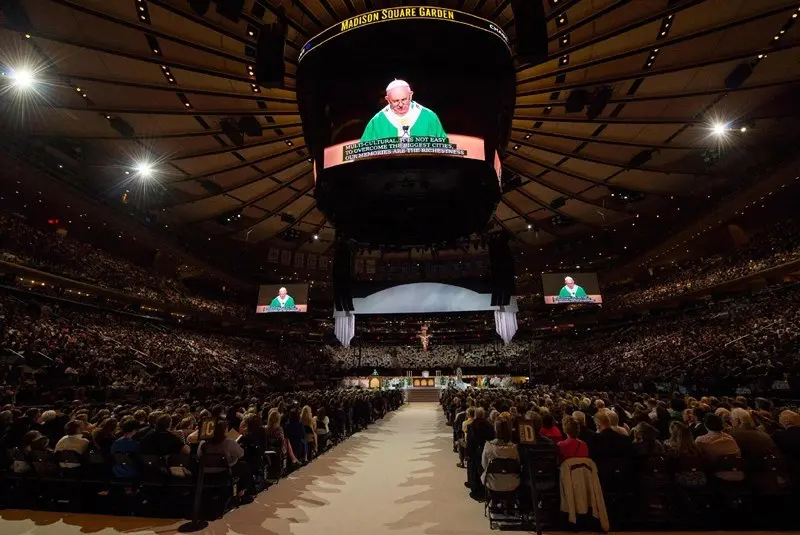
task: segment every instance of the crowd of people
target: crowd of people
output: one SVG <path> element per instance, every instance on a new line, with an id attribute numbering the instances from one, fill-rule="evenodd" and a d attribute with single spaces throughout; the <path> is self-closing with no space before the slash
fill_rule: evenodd
<path id="1" fill-rule="evenodd" d="M 549 474 L 540 459 L 550 457 L 560 464 L 575 459 L 592 459 L 608 502 L 620 484 L 628 492 L 619 510 L 610 511 L 612 523 L 629 521 L 638 514 L 659 516 L 673 510 L 668 502 L 677 494 L 662 491 L 665 487 L 688 492 L 709 488 L 720 490 L 715 484 L 748 482 L 749 488 L 765 497 L 782 492 L 800 472 L 800 414 L 794 406 L 777 405 L 765 398 L 689 396 L 671 392 L 659 397 L 631 392 L 582 392 L 536 387 L 529 389 L 446 389 L 440 399 L 448 422 L 453 428 L 453 450 L 459 454 L 458 466 L 467 468 L 465 485 L 473 499 L 484 501 L 487 492 L 518 491 L 520 509 L 531 508 L 530 486 L 521 482 L 528 474 L 521 469 L 504 473 L 488 473 L 487 467 L 495 459 L 528 460 L 539 457 L 537 486 L 546 487 L 546 480 L 560 478 L 555 464 Z M 592 501 L 593 513 L 608 532 L 605 506 Z M 528 437 L 521 446 L 520 425 L 524 420 L 532 425 L 535 437 Z M 569 499 L 563 491 L 560 500 Z"/>
<path id="2" fill-rule="evenodd" d="M 0 214 L 0 259 L 101 287 L 124 292 L 130 295 L 162 303 L 185 306 L 197 310 L 217 315 L 247 317 L 246 310 L 239 304 L 203 298 L 194 294 L 176 279 L 164 276 L 83 242 L 58 234 L 55 230 L 49 231 L 40 230 L 28 224 L 25 220 L 13 215 Z"/>
<path id="3" fill-rule="evenodd" d="M 724 253 L 656 268 L 648 281 L 642 284 L 634 283 L 610 287 L 611 291 L 607 293 L 607 305 L 612 308 L 623 308 L 661 301 L 673 297 L 710 287 L 800 259 L 800 226 L 797 219 L 788 219 L 774 224 L 753 235 L 745 246 L 733 249 Z"/>
<path id="4" fill-rule="evenodd" d="M 109 476 L 118 480 L 136 480 L 142 467 L 114 454 L 130 456 L 147 455 L 166 458 L 170 456 L 215 454 L 224 456 L 232 473 L 238 478 L 239 497 L 245 498 L 260 490 L 258 472 L 268 450 L 277 453 L 277 477 L 311 461 L 331 446 L 401 406 L 403 402 L 400 391 L 370 391 L 339 388 L 252 395 L 231 394 L 198 398 L 171 396 L 148 403 L 99 404 L 73 401 L 51 405 L 21 407 L 10 403 L 0 407 L 0 438 L 1 470 L 23 475 L 37 470 L 32 464 L 43 454 L 55 454 L 56 462 L 67 468 L 79 468 L 89 454 L 98 454 L 106 460 Z M 75 463 L 75 457 L 57 457 L 62 452 L 74 452 L 81 460 Z M 200 434 L 210 421 L 212 432 L 207 436 Z M 189 477 L 190 473 L 178 472 L 178 476 Z"/>
<path id="5" fill-rule="evenodd" d="M 737 388 L 768 389 L 776 382 L 796 383 L 800 377 L 800 352 L 797 344 L 800 334 L 800 286 L 791 285 L 770 288 L 758 294 L 709 303 L 691 311 L 685 310 L 676 311 L 663 317 L 652 317 L 608 331 L 583 332 L 580 336 L 573 334 L 538 342 L 532 360 L 532 379 L 545 384 L 627 388 L 647 386 L 651 389 L 654 384 L 676 382 L 696 390 L 731 391 Z"/>
<path id="6" fill-rule="evenodd" d="M 277 385 L 322 379 L 339 366 L 322 346 L 297 342 L 282 344 L 232 335 L 214 334 L 132 316 L 83 310 L 65 305 L 41 304 L 4 293 L 0 298 L 0 350 L 7 361 L 0 371 L 0 380 L 14 396 L 57 397 L 78 390 L 95 397 L 156 397 L 172 393 L 246 392 L 261 385 Z"/>
<path id="7" fill-rule="evenodd" d="M 521 362 L 528 356 L 529 344 L 524 342 L 505 345 L 499 342 L 492 342 L 480 344 L 439 344 L 430 346 L 426 350 L 419 341 L 414 345 L 401 346 L 383 345 L 365 345 L 358 347 L 330 347 L 329 350 L 335 359 L 341 362 L 344 368 L 352 368 L 367 367 L 410 370 L 418 370 L 439 368 L 452 369 L 460 366 L 479 367 L 489 367 L 503 365 L 512 362 Z"/>

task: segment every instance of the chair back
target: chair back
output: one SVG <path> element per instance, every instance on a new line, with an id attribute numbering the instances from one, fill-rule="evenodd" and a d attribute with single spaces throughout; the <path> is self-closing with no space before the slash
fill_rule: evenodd
<path id="1" fill-rule="evenodd" d="M 114 453 L 112 455 L 115 466 L 123 466 L 131 468 L 135 470 L 138 468 L 138 464 L 135 459 L 131 454 L 125 453 Z"/>
<path id="2" fill-rule="evenodd" d="M 225 456 L 221 454 L 216 454 L 204 453 L 201 458 L 201 464 L 202 468 L 205 473 L 216 473 L 227 472 L 231 469 Z"/>
<path id="3" fill-rule="evenodd" d="M 168 472 L 172 476 L 181 478 L 185 477 L 189 477 L 196 473 L 196 462 L 193 456 L 186 454 L 174 454 L 166 456 L 166 464 Z"/>
<path id="4" fill-rule="evenodd" d="M 33 451 L 28 454 L 28 457 L 35 473 L 39 476 L 48 476 L 57 474 L 59 471 L 58 465 L 56 462 L 54 454 L 50 452 Z"/>
<path id="5" fill-rule="evenodd" d="M 486 469 L 486 474 L 514 474 L 519 475 L 521 471 L 519 460 L 508 458 L 495 458 L 490 461 Z"/>

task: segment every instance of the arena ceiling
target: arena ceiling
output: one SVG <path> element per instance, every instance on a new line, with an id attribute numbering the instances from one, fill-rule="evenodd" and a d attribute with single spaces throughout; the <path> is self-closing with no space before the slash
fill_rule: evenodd
<path id="1" fill-rule="evenodd" d="M 182 225 L 209 237 L 267 244 L 277 241 L 307 252 L 326 253 L 332 244 L 335 230 L 315 206 L 313 175 L 294 92 L 298 53 L 308 38 L 343 19 L 373 9 L 423 4 L 464 10 L 497 22 L 514 42 L 515 26 L 510 0 L 246 0 L 239 23 L 223 18 L 213 7 L 202 17 L 193 12 L 187 0 L 17 0 L 30 17 L 30 30 L 21 32 L 7 19 L 0 22 L 0 63 L 9 69 L 23 63 L 43 72 L 48 82 L 23 100 L 12 129 L 42 140 L 77 143 L 108 191 L 128 179 L 124 171 L 142 159 L 154 162 L 154 180 L 166 195 L 157 196 L 158 215 L 165 225 Z M 668 217 L 677 202 L 734 170 L 708 164 L 709 151 L 721 143 L 709 130 L 716 121 L 730 126 L 724 142 L 745 151 L 788 128 L 781 106 L 800 77 L 797 28 L 791 28 L 799 12 L 800 2 L 783 0 L 543 0 L 548 19 L 549 59 L 540 65 L 517 64 L 517 101 L 510 142 L 503 161 L 506 177 L 520 177 L 516 187 L 504 194 L 493 223 L 517 235 L 517 244 L 533 247 L 566 237 L 629 224 L 639 218 Z M 271 89 L 254 86 L 250 73 L 258 28 L 274 19 L 283 8 L 288 22 L 285 88 Z M 565 103 L 571 91 L 607 86 L 614 92 L 598 117 L 566 112 Z M 261 137 L 246 138 L 245 146 L 234 146 L 221 132 L 221 119 L 254 116 L 264 129 Z M 739 89 L 727 89 L 725 80 L 741 62 L 754 67 Z M 135 134 L 128 140 L 111 126 L 117 116 L 133 127 Z M 572 224 L 558 226 L 558 217 Z M 229 223 L 227 216 L 242 213 Z"/>

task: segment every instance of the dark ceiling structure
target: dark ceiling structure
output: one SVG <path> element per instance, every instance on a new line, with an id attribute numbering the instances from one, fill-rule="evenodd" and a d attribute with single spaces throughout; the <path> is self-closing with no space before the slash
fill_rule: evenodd
<path id="1" fill-rule="evenodd" d="M 299 51 L 309 37 L 353 15 L 375 9 L 423 4 L 462 10 L 495 21 L 515 42 L 517 30 L 510 0 L 245 0 L 236 23 L 211 8 L 201 16 L 188 0 L 16 0 L 29 17 L 29 29 L 21 31 L 7 15 L 0 23 L 0 65 L 9 69 L 27 65 L 45 79 L 34 95 L 26 96 L 12 122 L 14 134 L 58 147 L 80 147 L 83 168 L 100 196 L 128 186 L 131 169 L 147 160 L 153 167 L 147 208 L 165 225 L 178 226 L 217 240 L 287 247 L 321 255 L 331 250 L 335 230 L 315 206 L 313 171 L 293 91 Z M 655 217 L 689 196 L 702 195 L 709 185 L 722 185 L 757 149 L 793 129 L 785 105 L 800 78 L 797 28 L 791 29 L 800 12 L 800 1 L 772 0 L 533 0 L 545 4 L 549 44 L 548 59 L 539 65 L 517 64 L 517 100 L 510 141 L 503 160 L 505 192 L 491 224 L 515 235 L 514 247 L 536 248 Z M 285 79 L 282 88 L 259 87 L 253 76 L 258 32 L 278 16 L 286 16 Z M 231 123 L 258 121 L 257 135 L 246 135 L 239 145 L 228 136 Z M 736 155 L 727 163 L 718 159 L 724 150 Z"/>

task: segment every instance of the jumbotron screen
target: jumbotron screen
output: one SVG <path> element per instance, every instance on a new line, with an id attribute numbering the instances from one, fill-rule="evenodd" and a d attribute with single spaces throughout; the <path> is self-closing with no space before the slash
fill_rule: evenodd
<path id="1" fill-rule="evenodd" d="M 491 65 L 475 65 L 477 58 L 463 46 L 447 40 L 464 35 L 457 33 L 467 26 L 488 37 L 488 43 L 508 50 L 505 34 L 490 22 L 456 10 L 414 6 L 402 8 L 388 8 L 348 19 L 313 38 L 301 52 L 302 62 L 313 61 L 320 48 L 338 59 L 334 72 L 337 83 L 330 83 L 316 93 L 316 105 L 325 115 L 325 135 L 318 140 L 324 145 L 323 170 L 358 161 L 381 158 L 439 156 L 488 162 L 500 176 L 501 164 L 496 150 L 498 139 L 487 140 L 487 124 L 496 127 L 499 109 L 496 104 L 498 87 L 503 86 Z M 413 42 L 413 46 L 386 46 L 381 38 L 390 35 Z M 429 27 L 432 22 L 444 25 Z"/>
<path id="2" fill-rule="evenodd" d="M 409 81 L 401 78 L 390 78 L 385 88 L 375 78 L 375 85 L 355 90 L 344 96 L 338 102 L 347 113 L 342 113 L 340 125 L 334 124 L 334 143 L 324 148 L 324 167 L 326 168 L 366 159 L 406 156 L 410 157 L 433 156 L 443 156 L 486 161 L 485 144 L 483 137 L 469 134 L 471 129 L 466 121 L 449 117 L 462 109 L 456 102 L 448 101 L 451 87 L 443 87 L 444 81 L 424 82 Z M 496 152 L 493 164 L 499 176 L 502 167 Z M 397 72 L 405 72 L 408 68 L 398 68 Z M 414 88 L 419 86 L 423 88 L 415 92 Z M 387 72 L 383 79 L 392 76 Z"/>
<path id="3" fill-rule="evenodd" d="M 260 314 L 265 313 L 303 313 L 307 312 L 308 289 L 308 284 L 304 283 L 297 283 L 293 284 L 283 284 L 261 285 L 259 289 L 256 313 Z"/>
<path id="4" fill-rule="evenodd" d="M 575 303 L 602 304 L 602 297 L 596 273 L 550 273 L 542 275 L 545 304 L 570 304 Z"/>

